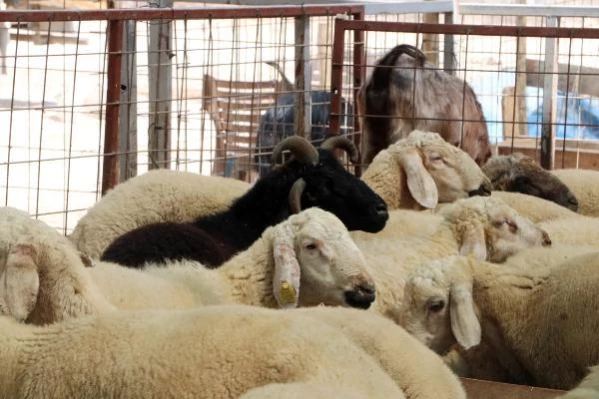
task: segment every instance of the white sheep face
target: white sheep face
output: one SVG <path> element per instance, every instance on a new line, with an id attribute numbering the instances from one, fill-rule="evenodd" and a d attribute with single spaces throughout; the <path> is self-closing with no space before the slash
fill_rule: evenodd
<path id="1" fill-rule="evenodd" d="M 406 138 L 401 140 L 389 147 L 388 151 L 397 153 L 397 158 L 406 174 L 408 187 L 415 200 L 425 207 L 433 207 L 438 203 L 446 203 L 476 195 L 490 195 L 492 186 L 490 181 L 475 162 L 467 153 L 445 141 L 438 133 L 415 130 Z"/>
<path id="2" fill-rule="evenodd" d="M 435 182 L 438 190 L 440 203 L 451 202 L 461 198 L 466 198 L 473 195 L 490 195 L 492 186 L 490 181 L 471 157 L 466 152 L 443 141 L 443 143 L 436 143 L 425 146 L 420 150 L 423 154 L 424 162 L 425 167 Z"/>
<path id="3" fill-rule="evenodd" d="M 485 260 L 495 263 L 501 263 L 510 256 L 526 248 L 552 245 L 547 233 L 525 217 L 521 215 L 499 198 L 493 197 L 472 197 L 467 199 L 462 199 L 442 208 L 439 212 L 454 229 L 460 248 L 460 255 L 472 255 L 481 260 Z"/>
<path id="4" fill-rule="evenodd" d="M 343 223 L 334 215 L 319 208 L 310 208 L 297 215 L 290 217 L 295 234 L 293 240 L 293 245 L 298 263 L 301 271 L 301 286 L 299 300 L 299 306 L 313 306 L 322 303 L 333 306 L 350 306 L 360 308 L 368 308 L 375 298 L 375 291 L 374 280 L 370 274 L 363 255 L 352 239 Z"/>
<path id="5" fill-rule="evenodd" d="M 404 328 L 421 342 L 439 354 L 446 354 L 456 342 L 466 349 L 479 344 L 481 337 L 481 329 L 474 307 L 472 296 L 472 277 L 467 264 L 468 258 L 459 256 L 452 256 L 426 262 L 415 269 L 408 279 L 404 288 L 405 317 L 402 324 Z"/>
<path id="6" fill-rule="evenodd" d="M 499 263 L 503 262 L 510 256 L 524 249 L 539 246 L 549 246 L 551 241 L 547 233 L 528 219 L 517 212 L 512 207 L 504 206 L 489 207 L 487 213 L 489 222 L 486 234 L 490 239 L 491 244 L 489 253 L 487 258 L 490 262 Z"/>

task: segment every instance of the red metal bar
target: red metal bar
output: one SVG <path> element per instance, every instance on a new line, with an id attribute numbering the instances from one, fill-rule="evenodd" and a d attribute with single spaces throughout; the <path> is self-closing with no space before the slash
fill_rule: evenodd
<path id="1" fill-rule="evenodd" d="M 58 10 L 46 11 L 42 10 L 10 11 L 3 11 L 0 15 L 0 22 L 34 22 L 57 21 L 125 20 L 212 19 L 267 18 L 308 16 L 329 16 L 337 14 L 350 14 L 362 12 L 364 7 L 351 5 L 341 6 L 319 5 L 307 5 L 305 6 L 282 6 L 272 7 L 268 6 L 256 7 L 205 7 L 177 9 L 173 8 L 147 9 L 116 9 L 94 10 Z"/>
<path id="2" fill-rule="evenodd" d="M 360 112 L 358 93 L 362 85 L 365 73 L 365 64 L 364 41 L 365 38 L 364 31 L 360 30 L 354 30 L 354 49 L 353 60 L 354 64 L 353 73 L 353 104 L 354 144 L 360 149 L 360 153 L 363 153 L 362 140 L 363 135 L 361 128 L 359 112 Z M 362 172 L 362 160 L 360 156 L 360 162 L 354 166 L 354 172 L 357 177 L 360 177 Z M 365 18 L 364 12 L 354 14 L 353 19 L 356 20 L 364 20 Z"/>
<path id="3" fill-rule="evenodd" d="M 105 195 L 107 191 L 118 184 L 119 178 L 119 164 L 118 160 L 119 140 L 119 119 L 120 97 L 121 69 L 121 64 L 123 40 L 123 20 L 111 20 L 109 24 L 108 44 L 107 101 L 105 115 L 106 122 L 105 127 L 104 155 L 103 164 L 102 189 L 102 195 Z"/>
<path id="4" fill-rule="evenodd" d="M 354 30 L 388 32 L 423 33 L 465 35 L 494 36 L 511 36 L 518 37 L 522 36 L 531 37 L 571 38 L 578 39 L 586 38 L 593 39 L 599 39 L 599 29 L 595 28 L 562 28 L 540 27 L 502 26 L 484 25 L 459 25 L 411 23 L 351 20 L 338 20 L 336 23 L 336 29 L 347 30 Z"/>
<path id="5" fill-rule="evenodd" d="M 341 90 L 342 86 L 343 67 L 344 55 L 344 39 L 345 29 L 339 26 L 340 19 L 336 18 L 334 22 L 334 34 L 332 54 L 331 77 L 331 98 L 329 126 L 331 135 L 338 135 L 340 131 Z"/>

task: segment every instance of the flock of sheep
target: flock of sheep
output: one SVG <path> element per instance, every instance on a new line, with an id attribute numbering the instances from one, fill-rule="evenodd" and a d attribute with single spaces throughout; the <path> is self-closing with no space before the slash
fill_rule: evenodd
<path id="1" fill-rule="evenodd" d="M 437 133 L 413 129 L 376 153 L 361 179 L 349 173 L 337 157 L 341 149 L 353 163 L 361 161 L 358 149 L 345 137 L 329 138 L 318 148 L 298 136 L 282 140 L 273 151 L 274 168 L 252 185 L 233 179 L 158 169 L 121 183 L 90 208 L 69 237 L 15 207 L 0 207 L 0 398 L 65 398 L 69 397 L 265 399 L 273 398 L 432 399 L 463 399 L 467 396 L 458 376 L 570 390 L 563 399 L 599 398 L 599 322 L 595 293 L 599 286 L 599 273 L 593 272 L 599 255 L 599 172 L 574 170 L 547 171 L 522 154 L 488 157 L 480 167 L 475 157 Z M 279 162 L 286 150 L 292 155 L 287 162 Z"/>

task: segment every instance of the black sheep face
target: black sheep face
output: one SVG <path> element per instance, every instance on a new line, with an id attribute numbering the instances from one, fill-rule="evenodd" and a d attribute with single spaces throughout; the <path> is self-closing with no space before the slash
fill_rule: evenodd
<path id="1" fill-rule="evenodd" d="M 523 174 L 512 176 L 508 190 L 538 197 L 550 201 L 567 208 L 575 212 L 578 210 L 578 203 L 577 199 L 567 186 L 560 181 L 556 177 L 551 175 L 548 173 L 537 173 L 533 176 Z"/>
<path id="2" fill-rule="evenodd" d="M 334 214 L 344 223 L 348 230 L 361 230 L 366 232 L 375 233 L 383 229 L 389 217 L 386 202 L 361 180 L 344 169 L 330 151 L 318 149 L 320 161 L 316 166 L 305 167 L 301 175 L 307 183 L 301 199 L 302 209 L 316 206 Z"/>

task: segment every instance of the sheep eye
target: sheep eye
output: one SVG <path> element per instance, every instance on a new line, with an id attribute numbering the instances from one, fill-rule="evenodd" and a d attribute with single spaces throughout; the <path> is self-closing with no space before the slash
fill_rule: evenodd
<path id="1" fill-rule="evenodd" d="M 442 300 L 436 300 L 429 303 L 428 306 L 429 311 L 436 313 L 442 310 L 445 306 L 445 302 Z"/>
<path id="2" fill-rule="evenodd" d="M 312 244 L 308 244 L 304 247 L 308 250 L 314 250 L 318 247 L 315 244 L 311 243 Z"/>
<path id="3" fill-rule="evenodd" d="M 495 221 L 492 223 L 493 227 L 498 228 L 499 228 L 506 222 L 503 220 L 499 220 L 501 221 Z"/>
<path id="4" fill-rule="evenodd" d="M 429 160 L 432 162 L 436 162 L 443 161 L 443 157 L 439 154 L 433 154 L 429 155 Z"/>
<path id="5" fill-rule="evenodd" d="M 518 229 L 518 228 L 517 224 L 513 221 L 508 219 L 507 221 L 506 219 L 506 224 L 508 225 L 510 232 L 515 233 Z"/>

